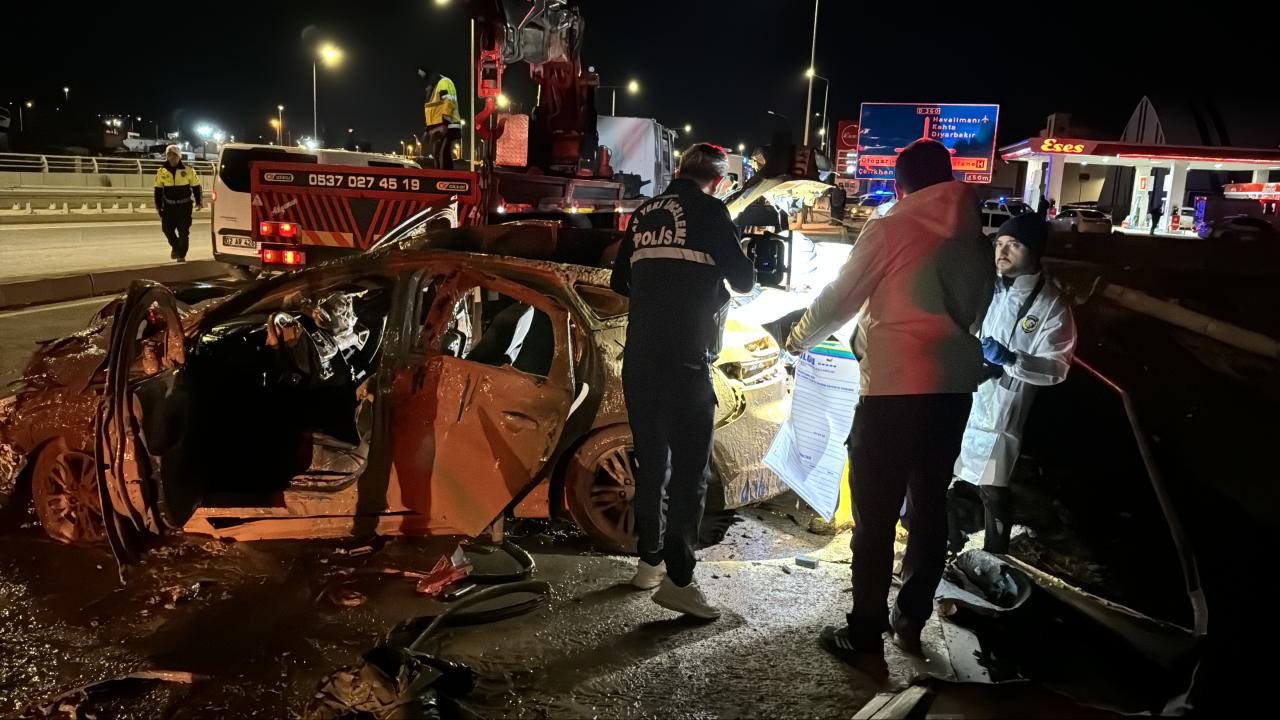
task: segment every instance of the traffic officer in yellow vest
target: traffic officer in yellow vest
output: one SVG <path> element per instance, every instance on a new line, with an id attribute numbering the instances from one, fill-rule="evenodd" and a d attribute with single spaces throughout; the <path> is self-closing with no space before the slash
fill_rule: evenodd
<path id="1" fill-rule="evenodd" d="M 183 162 L 180 149 L 175 145 L 169 145 L 165 150 L 166 161 L 157 171 L 154 186 L 154 201 L 162 223 L 162 229 L 171 247 L 171 259 L 184 263 L 188 251 L 189 233 L 192 222 L 193 203 L 195 209 L 202 209 L 202 190 L 198 174 Z"/>
<path id="2" fill-rule="evenodd" d="M 985 512 L 985 551 L 997 553 L 1008 552 L 1013 513 L 1010 479 L 1019 455 L 1023 429 L 1037 388 L 1061 383 L 1067 376 L 1076 343 L 1076 331 L 1069 303 L 1057 283 L 1042 269 L 1041 258 L 1048 240 L 1048 226 L 1042 211 L 1010 218 L 996 232 L 995 256 L 997 276 L 994 294 L 979 335 L 989 376 L 976 390 L 955 470 L 958 479 L 978 486 Z"/>
<path id="3" fill-rule="evenodd" d="M 453 154 L 452 141 L 457 134 L 454 127 L 461 124 L 457 92 L 454 82 L 446 76 L 432 75 L 429 84 L 428 102 L 424 106 L 424 110 L 427 140 L 426 145 L 435 162 L 435 166 L 440 169 L 453 169 Z"/>

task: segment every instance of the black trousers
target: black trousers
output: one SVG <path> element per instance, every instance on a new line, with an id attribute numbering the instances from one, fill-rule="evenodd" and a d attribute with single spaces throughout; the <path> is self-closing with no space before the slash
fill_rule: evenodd
<path id="1" fill-rule="evenodd" d="M 192 222 L 191 206 L 187 205 L 183 208 L 175 209 L 166 209 L 161 214 L 162 230 L 171 248 L 171 254 L 176 258 L 185 258 L 189 248 L 189 233 Z"/>
<path id="2" fill-rule="evenodd" d="M 867 396 L 860 399 L 849 441 L 852 509 L 855 522 L 852 563 L 854 604 L 848 619 L 851 641 L 869 650 L 881 647 L 881 634 L 888 628 L 887 601 L 893 564 L 895 528 L 907 493 L 912 497 L 908 520 L 910 530 L 897 606 L 902 618 L 922 625 L 933 611 L 933 598 L 944 567 L 948 531 L 946 497 L 972 401 L 970 393 L 906 396 Z"/>
<path id="3" fill-rule="evenodd" d="M 1012 526 L 1014 521 L 1014 504 L 1012 491 L 1010 487 L 976 486 L 964 480 L 956 480 L 948 494 L 948 518 L 949 530 L 948 549 L 952 552 L 961 552 L 970 534 L 981 526 L 984 530 L 984 550 L 991 553 L 1008 554 Z M 980 501 L 982 510 L 974 512 Z"/>
<path id="4" fill-rule="evenodd" d="M 427 129 L 427 147 L 433 159 L 434 165 L 438 169 L 453 170 L 453 143 L 460 138 L 460 132 L 453 129 L 447 124 L 440 124 Z"/>
<path id="5" fill-rule="evenodd" d="M 675 584 L 685 586 L 692 581 L 696 561 L 694 553 L 706 499 L 716 406 L 717 402 L 708 366 L 695 367 L 627 358 L 624 362 L 622 375 L 627 408 L 638 463 L 634 506 L 639 555 L 653 566 L 665 560 L 668 575 Z"/>
<path id="6" fill-rule="evenodd" d="M 1013 500 L 1011 487 L 980 486 L 979 493 L 983 502 L 985 519 L 984 550 L 991 553 L 1008 554 L 1013 518 Z"/>

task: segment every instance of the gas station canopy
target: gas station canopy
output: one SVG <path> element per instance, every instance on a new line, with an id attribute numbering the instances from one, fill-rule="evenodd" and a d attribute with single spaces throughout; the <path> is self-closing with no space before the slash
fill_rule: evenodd
<path id="1" fill-rule="evenodd" d="M 1154 191 L 1156 170 L 1163 170 L 1163 196 L 1176 207 L 1185 195 L 1187 172 L 1194 170 L 1219 171 L 1251 171 L 1254 183 L 1266 183 L 1272 170 L 1280 170 L 1280 149 L 1161 145 L 1058 137 L 1033 137 L 1000 149 L 1001 157 L 1007 161 L 1028 162 L 1028 171 L 1023 195 L 1025 200 L 1034 207 L 1042 191 L 1049 200 L 1061 201 L 1063 173 L 1067 164 L 1136 168 L 1131 219 L 1135 226 L 1145 224 L 1150 194 Z M 1168 231 L 1173 207 L 1163 212 L 1158 230 Z"/>

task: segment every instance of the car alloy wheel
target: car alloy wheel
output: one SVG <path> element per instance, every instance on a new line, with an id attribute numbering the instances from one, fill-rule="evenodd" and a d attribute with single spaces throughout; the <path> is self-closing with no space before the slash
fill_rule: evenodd
<path id="1" fill-rule="evenodd" d="M 601 431 L 586 440 L 570 459 L 565 474 L 565 492 L 570 512 L 578 526 L 590 536 L 596 545 L 604 550 L 629 554 L 635 552 L 636 545 L 634 508 L 636 463 L 633 442 L 629 427 L 619 426 Z"/>
<path id="2" fill-rule="evenodd" d="M 105 528 L 95 472 L 95 461 L 92 455 L 69 449 L 64 438 L 56 438 L 40 451 L 32 474 L 32 497 L 36 513 L 46 533 L 52 538 L 62 543 L 84 545 L 97 544 L 105 539 Z"/>

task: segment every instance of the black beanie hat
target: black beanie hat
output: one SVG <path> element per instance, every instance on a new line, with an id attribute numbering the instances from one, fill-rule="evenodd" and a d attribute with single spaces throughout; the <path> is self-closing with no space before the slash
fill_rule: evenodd
<path id="1" fill-rule="evenodd" d="M 1038 258 L 1044 254 L 1049 239 L 1049 227 L 1046 221 L 1047 205 L 1042 203 L 1039 212 L 1027 213 L 1013 217 L 1003 223 L 996 232 L 994 237 L 1011 236 L 1023 246 L 1033 252 Z"/>

